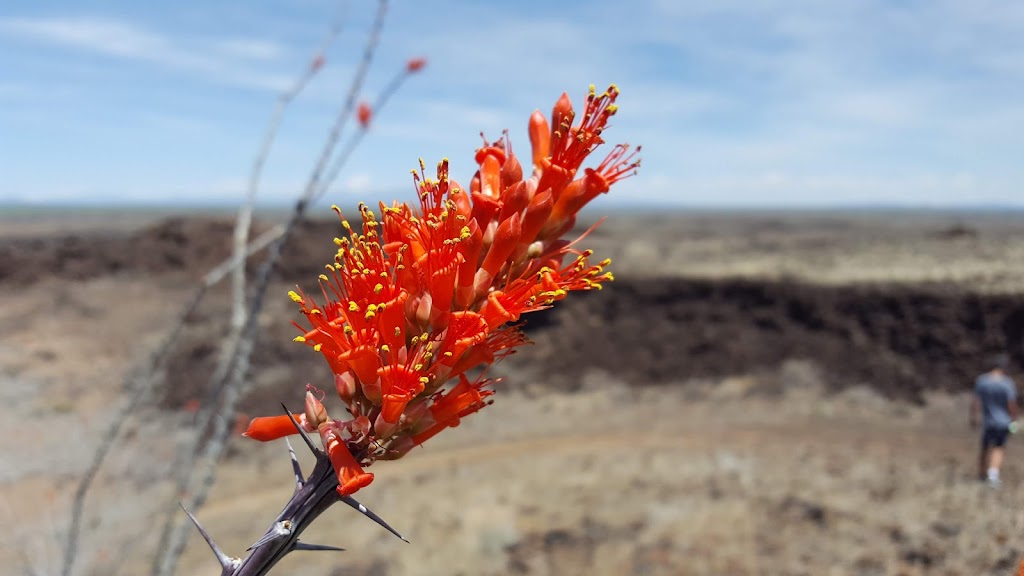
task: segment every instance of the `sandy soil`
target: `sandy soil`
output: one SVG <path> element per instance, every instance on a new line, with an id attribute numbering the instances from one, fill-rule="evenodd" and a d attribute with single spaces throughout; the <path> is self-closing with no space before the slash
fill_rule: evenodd
<path id="1" fill-rule="evenodd" d="M 975 436 L 966 426 L 966 395 L 949 385 L 929 385 L 934 344 L 881 337 L 890 330 L 937 335 L 967 374 L 986 350 L 1012 344 L 1022 306 L 1014 288 L 1021 281 L 1024 218 L 940 214 L 881 216 L 699 215 L 611 220 L 588 240 L 599 254 L 613 253 L 618 281 L 565 314 L 539 318 L 533 335 L 537 343 L 501 367 L 507 382 L 494 405 L 401 461 L 379 463 L 376 482 L 359 498 L 411 538 L 406 545 L 348 509 L 331 509 L 303 539 L 345 547 L 348 552 L 294 554 L 276 572 L 317 575 L 574 574 L 1006 574 L 1024 552 L 1024 470 L 1012 445 L 1003 488 L 994 491 L 973 481 Z M 9 520 L 0 539 L 0 562 L 15 574 L 56 574 L 73 488 L 105 428 L 111 407 L 123 401 L 122 377 L 154 347 L 199 275 L 218 260 L 230 234 L 222 225 L 193 219 L 57 232 L 40 225 L 0 233 L 0 388 L 6 417 L 0 419 L 0 513 Z M 225 308 L 224 294 L 217 291 L 190 325 L 165 384 L 130 421 L 88 504 L 79 574 L 147 574 L 161 520 L 177 500 L 167 479 L 195 434 L 181 405 L 201 392 Z M 229 553 L 242 553 L 288 498 L 292 480 L 283 444 L 260 445 L 238 438 L 199 517 Z M 303 383 L 323 378 L 323 368 L 286 343 L 291 310 L 285 297 L 269 302 L 264 347 L 246 410 L 254 414 L 300 397 Z M 834 289 L 854 300 L 895 299 L 903 308 L 860 306 L 861 315 L 828 314 L 817 332 L 799 323 L 778 302 L 794 294 L 803 307 L 840 308 Z M 280 273 L 293 281 L 315 268 L 332 235 L 313 225 L 323 251 L 303 241 Z M 178 574 L 215 574 L 215 564 L 198 536 L 192 540 Z M 830 339 L 874 353 L 843 360 L 815 344 Z M 656 351 L 621 318 L 637 317 L 666 345 Z M 982 327 L 956 331 L 972 301 Z M 753 292 L 771 303 L 755 306 L 739 280 L 764 284 Z M 899 395 L 898 376 L 914 381 L 915 395 Z M 884 366 L 873 370 L 847 370 L 848 363 Z M 769 315 L 778 329 L 757 327 Z M 916 305 L 922 293 L 942 296 Z M 583 368 L 557 370 L 558 362 Z"/>

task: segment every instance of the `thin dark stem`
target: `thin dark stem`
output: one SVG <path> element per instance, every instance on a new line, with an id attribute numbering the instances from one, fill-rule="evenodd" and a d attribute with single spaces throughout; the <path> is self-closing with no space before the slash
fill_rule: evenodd
<path id="1" fill-rule="evenodd" d="M 138 372 L 138 376 L 128 378 L 129 387 L 132 391 L 129 399 L 115 415 L 103 436 L 97 449 L 85 473 L 77 485 L 72 503 L 72 508 L 68 534 L 65 546 L 61 575 L 67 576 L 71 574 L 75 562 L 83 515 L 85 499 L 99 471 L 112 448 L 130 414 L 136 411 L 150 389 L 155 376 L 162 366 L 188 319 L 198 307 L 208 289 L 212 284 L 209 277 L 193 294 L 179 314 L 171 329 L 149 357 L 145 365 Z"/>
<path id="2" fill-rule="evenodd" d="M 210 441 L 206 445 L 197 463 L 201 470 L 201 477 L 188 508 L 195 512 L 204 504 L 216 474 L 216 465 L 226 446 L 230 431 L 230 423 L 234 420 L 258 330 L 257 320 L 275 264 L 295 227 L 303 218 L 310 201 L 319 188 L 326 167 L 349 119 L 353 114 L 357 97 L 360 92 L 377 47 L 387 11 L 387 0 L 379 0 L 377 14 L 359 66 L 351 84 L 345 102 L 330 131 L 320 156 L 281 236 L 269 246 L 266 259 L 258 270 L 254 283 L 254 290 L 246 323 L 235 354 L 229 376 L 216 388 L 223 391 L 223 399 Z M 180 522 L 168 541 L 154 567 L 154 573 L 163 576 L 173 574 L 187 539 L 188 526 Z"/>
<path id="3" fill-rule="evenodd" d="M 124 388 L 132 392 L 129 400 L 118 409 L 102 438 L 89 466 L 76 487 L 69 524 L 68 536 L 65 544 L 61 575 L 69 576 L 74 566 L 86 498 L 97 475 L 129 416 L 144 402 L 153 385 L 155 379 L 182 332 L 187 321 L 196 310 L 210 288 L 222 281 L 231 270 L 281 236 L 284 230 L 283 226 L 275 226 L 252 241 L 242 255 L 235 255 L 208 271 L 189 299 L 183 305 L 172 324 L 171 328 L 143 365 L 126 378 Z"/>
<path id="4" fill-rule="evenodd" d="M 246 253 L 255 201 L 258 193 L 264 166 L 289 106 L 302 92 L 322 67 L 326 53 L 341 33 L 348 4 L 343 3 L 324 40 L 317 46 L 309 63 L 292 85 L 277 97 L 274 109 L 250 171 L 246 197 L 239 209 L 235 222 L 233 242 L 233 259 L 238 264 L 231 269 L 232 308 L 228 335 L 223 341 L 216 366 L 209 380 L 208 391 L 195 417 L 197 436 L 194 446 L 186 457 L 187 461 L 175 466 L 175 492 L 180 495 L 187 492 L 202 435 L 210 426 L 212 421 L 218 414 L 218 384 L 226 379 L 238 353 L 239 342 L 246 320 L 246 260 L 240 255 Z M 163 528 L 158 543 L 158 551 L 166 546 L 176 519 L 175 511 L 170 508 L 164 517 Z M 284 227 L 274 227 L 276 234 L 266 242 L 268 244 L 280 237 Z"/>
<path id="5" fill-rule="evenodd" d="M 291 87 L 279 95 L 259 149 L 250 171 L 246 197 L 239 209 L 234 228 L 234 252 L 237 256 L 244 250 L 249 237 L 255 201 L 257 196 L 264 166 L 289 106 L 310 82 L 323 65 L 324 56 L 341 32 L 344 21 L 340 13 L 324 40 L 314 53 L 313 59 Z M 212 380 L 220 381 L 228 370 L 245 322 L 245 261 L 232 272 L 232 312 L 230 326 L 230 334 L 222 348 L 222 356 Z"/>
<path id="6" fill-rule="evenodd" d="M 321 187 L 314 195 L 312 199 L 314 202 L 326 195 L 347 163 L 348 159 L 361 142 L 367 131 L 367 127 L 364 126 L 351 137 L 346 146 L 331 165 Z M 371 105 L 374 116 L 379 115 L 391 98 L 412 73 L 406 66 L 392 78 Z"/>

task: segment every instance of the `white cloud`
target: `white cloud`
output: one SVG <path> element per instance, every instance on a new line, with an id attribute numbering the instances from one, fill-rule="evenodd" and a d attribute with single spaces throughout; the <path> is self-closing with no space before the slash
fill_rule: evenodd
<path id="1" fill-rule="evenodd" d="M 94 18 L 56 18 L 52 19 L 14 18 L 0 20 L 0 29 L 11 34 L 43 42 L 57 44 L 84 49 L 104 54 L 123 57 L 161 60 L 176 57 L 174 52 L 164 38 L 140 28 L 119 20 Z"/>
<path id="2" fill-rule="evenodd" d="M 263 61 L 273 61 L 278 60 L 284 56 L 287 51 L 279 43 L 256 39 L 233 38 L 219 41 L 213 43 L 213 48 L 227 56 L 250 60 Z"/>
<path id="3" fill-rule="evenodd" d="M 339 192 L 358 197 L 372 191 L 373 178 L 371 174 L 364 172 L 360 172 L 351 175 L 343 180 L 342 184 L 332 187 Z"/>
<path id="4" fill-rule="evenodd" d="M 12 36 L 39 43 L 55 45 L 116 58 L 150 63 L 182 72 L 198 74 L 208 81 L 277 92 L 283 90 L 291 80 L 289 75 L 269 73 L 265 70 L 267 62 L 280 58 L 286 52 L 282 46 L 265 40 L 235 38 L 221 39 L 191 39 L 167 36 L 130 21 L 114 18 L 86 17 L 16 18 L 0 19 L 0 30 Z"/>

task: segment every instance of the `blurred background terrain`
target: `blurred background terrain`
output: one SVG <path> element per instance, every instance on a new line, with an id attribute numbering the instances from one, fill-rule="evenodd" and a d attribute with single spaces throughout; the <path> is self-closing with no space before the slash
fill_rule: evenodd
<path id="1" fill-rule="evenodd" d="M 1024 553 L 1024 469 L 1012 439 L 1003 489 L 992 490 L 974 481 L 976 433 L 967 428 L 968 391 L 987 354 L 1009 351 L 1017 374 L 1024 360 L 1024 266 L 1024 214 L 944 211 L 615 212 L 581 243 L 613 259 L 616 282 L 529 319 L 527 331 L 535 343 L 497 366 L 503 379 L 494 405 L 397 462 L 375 465 L 377 480 L 360 499 L 411 538 L 407 546 L 349 509 L 332 508 L 303 539 L 343 546 L 348 553 L 293 555 L 279 568 L 313 574 L 1005 574 Z M 3 535 L 0 561 L 24 574 L 56 573 L 71 492 L 122 394 L 121 380 L 158 342 L 200 276 L 230 253 L 231 218 L 217 215 L 98 211 L 58 215 L 29 211 L 0 220 L 0 386 L 7 416 L 1 420 L 0 503 L 4 517 L 20 519 Z M 226 327 L 228 293 L 219 287 L 189 320 L 159 387 L 131 421 L 88 502 L 80 565 L 85 574 L 136 574 L 147 572 L 159 521 L 176 499 L 169 479 L 181 459 Z M 332 255 L 337 220 L 312 219 L 289 245 L 271 290 L 244 410 L 249 416 L 277 413 L 281 401 L 298 406 L 306 382 L 329 388 L 329 375 L 320 356 L 291 341 L 298 316 L 285 293 L 296 279 L 306 289 Z M 201 520 L 230 554 L 242 552 L 288 497 L 291 473 L 283 443 L 264 445 L 236 437 Z M 212 573 L 209 551 L 193 537 L 179 574 Z"/>
<path id="2" fill-rule="evenodd" d="M 401 460 L 377 464 L 375 483 L 359 497 L 411 539 L 405 545 L 350 509 L 330 509 L 303 538 L 349 550 L 292 556 L 274 573 L 316 576 L 449 575 L 1008 574 L 1024 554 L 1024 472 L 1017 438 L 1011 440 L 1002 490 L 990 490 L 974 481 L 977 434 L 966 426 L 970 384 L 991 353 L 1007 352 L 1015 375 L 1024 375 L 1024 163 L 1024 101 L 1024 4 L 997 0 L 790 2 L 595 0 L 588 2 L 393 2 L 378 30 L 372 4 L 330 0 L 228 3 L 52 2 L 0 6 L 0 518 L 0 573 L 58 575 L 74 492 L 117 410 L 127 405 L 126 375 L 136 375 L 173 325 L 200 278 L 229 254 L 234 212 L 250 190 L 260 192 L 255 234 L 279 224 L 309 172 L 333 117 L 350 121 L 346 93 L 373 107 L 341 140 L 355 146 L 344 171 L 323 189 L 328 204 L 412 198 L 408 168 L 451 156 L 453 173 L 466 184 L 481 131 L 492 141 L 507 129 L 517 154 L 527 159 L 526 120 L 533 109 L 546 112 L 564 90 L 579 107 L 590 83 L 623 89 L 608 141 L 643 145 L 643 168 L 587 213 L 610 217 L 580 244 L 612 259 L 616 282 L 529 318 L 527 333 L 535 342 L 493 369 L 502 379 L 494 405 Z M 86 502 L 76 575 L 148 574 L 164 521 L 196 493 L 178 493 L 173 479 L 190 466 L 203 410 L 219 405 L 208 384 L 228 328 L 230 290 L 219 284 L 188 319 L 159 380 L 128 419 Z M 323 359 L 292 341 L 297 311 L 285 293 L 297 284 L 308 290 L 332 255 L 339 225 L 316 203 L 276 268 L 240 416 L 218 415 L 230 428 L 300 402 L 305 383 L 331 388 Z M 200 518 L 227 552 L 240 555 L 274 518 L 293 486 L 284 443 L 259 444 L 234 435 Z M 257 152 L 273 108 L 308 70 L 316 74 L 289 110 L 267 159 Z M 194 533 L 177 574 L 213 574 L 217 566 Z M 382 32 L 365 83 L 352 84 L 373 29 Z M 421 56 L 427 66 L 378 108 L 399 73 Z"/>

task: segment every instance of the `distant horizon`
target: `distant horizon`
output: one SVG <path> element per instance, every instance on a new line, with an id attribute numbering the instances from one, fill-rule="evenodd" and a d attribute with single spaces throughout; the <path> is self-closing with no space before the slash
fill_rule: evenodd
<path id="1" fill-rule="evenodd" d="M 1024 202 L 973 202 L 932 204 L 887 202 L 852 202 L 773 204 L 702 203 L 634 202 L 620 199 L 616 201 L 609 199 L 585 207 L 581 214 L 592 216 L 601 212 L 644 212 L 658 211 L 742 213 L 747 212 L 843 212 L 884 213 L 889 212 L 962 213 L 1024 212 Z M 183 213 L 205 210 L 220 213 L 232 213 L 238 210 L 240 203 L 214 199 L 205 202 L 192 200 L 179 202 L 151 200 L 65 202 L 57 203 L 0 199 L 0 220 L 4 217 L 6 209 L 22 213 L 71 212 L 105 212 L 109 211 Z M 354 207 L 362 201 L 376 207 L 380 199 L 371 198 L 363 199 L 350 198 L 345 200 L 321 201 L 306 208 L 307 216 L 315 217 L 319 211 L 329 216 L 331 204 Z M 295 201 L 267 201 L 255 202 L 254 207 L 257 212 L 287 212 L 293 209 Z M 415 198 L 395 196 L 392 200 L 414 202 Z"/>

